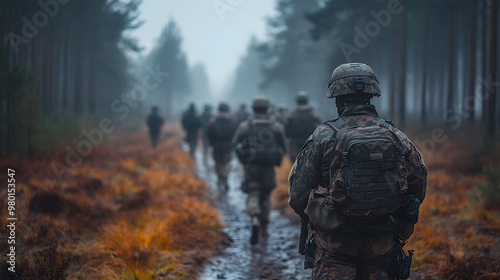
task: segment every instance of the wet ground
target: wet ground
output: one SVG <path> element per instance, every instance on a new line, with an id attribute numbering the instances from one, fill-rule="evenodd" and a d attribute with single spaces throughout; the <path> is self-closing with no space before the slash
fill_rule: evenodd
<path id="1" fill-rule="evenodd" d="M 230 188 L 227 192 L 217 190 L 213 161 L 209 158 L 205 163 L 200 152 L 197 156 L 198 175 L 206 181 L 208 186 L 214 193 L 216 203 L 226 226 L 224 230 L 230 240 L 224 250 L 207 262 L 198 278 L 202 280 L 210 280 L 223 279 L 234 280 L 277 279 L 302 280 L 311 278 L 311 270 L 303 270 L 303 256 L 299 255 L 298 251 L 299 226 L 298 222 L 283 216 L 276 210 L 272 210 L 270 216 L 270 223 L 268 227 L 269 237 L 261 240 L 256 246 L 249 243 L 251 231 L 250 218 L 245 212 L 245 194 L 240 191 L 241 180 L 243 172 L 235 158 L 231 164 L 231 173 L 229 177 Z"/>

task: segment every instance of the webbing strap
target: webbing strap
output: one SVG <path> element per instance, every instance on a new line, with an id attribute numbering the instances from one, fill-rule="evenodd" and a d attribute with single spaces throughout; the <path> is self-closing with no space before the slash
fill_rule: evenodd
<path id="1" fill-rule="evenodd" d="M 373 183 L 392 182 L 396 182 L 400 179 L 394 176 L 367 176 L 365 177 L 351 177 L 351 184 L 364 184 Z"/>
<path id="2" fill-rule="evenodd" d="M 340 117 L 332 121 L 328 121 L 324 124 L 326 124 L 333 128 L 335 132 L 337 132 L 344 128 L 345 128 L 346 124 L 342 117 Z"/>
<path id="3" fill-rule="evenodd" d="M 390 190 L 386 190 L 384 191 L 373 192 L 363 193 L 358 193 L 352 192 L 351 195 L 351 199 L 354 201 L 364 200 L 383 197 L 387 199 L 391 199 L 395 198 L 399 196 L 399 192 L 398 191 Z"/>
<path id="4" fill-rule="evenodd" d="M 349 157 L 350 161 L 353 162 L 372 161 L 380 159 L 392 159 L 395 157 L 395 153 L 393 152 L 386 152 L 384 153 L 376 153 L 361 155 L 353 155 Z"/>
<path id="5" fill-rule="evenodd" d="M 389 189 L 393 190 L 397 190 L 399 188 L 397 187 L 391 187 L 391 185 L 385 184 L 377 184 L 373 185 L 368 185 L 356 186 L 355 189 L 356 192 L 361 192 L 376 191 L 380 191 Z"/>
<path id="6" fill-rule="evenodd" d="M 349 163 L 349 167 L 351 170 L 354 169 L 369 169 L 373 168 L 386 169 L 391 169 L 395 167 L 395 165 L 393 161 L 372 161 L 370 162 L 357 162 Z"/>
<path id="7" fill-rule="evenodd" d="M 394 133 L 395 131 L 395 127 L 391 122 L 381 118 L 379 118 L 379 124 L 384 127 L 388 129 L 392 132 Z"/>
<path id="8" fill-rule="evenodd" d="M 383 175 L 383 170 L 379 168 L 372 168 L 368 169 L 358 169 L 350 170 L 349 172 L 351 176 L 360 176 L 379 175 Z"/>
<path id="9" fill-rule="evenodd" d="M 398 200 L 381 200 L 379 201 L 354 201 L 349 204 L 349 209 L 354 210 L 365 210 L 383 208 L 392 207 L 396 206 L 400 204 Z"/>
<path id="10" fill-rule="evenodd" d="M 380 168 L 380 166 L 379 162 L 362 162 L 358 163 L 356 162 L 352 162 L 354 163 L 349 163 L 349 167 L 352 171 L 352 169 L 357 169 Z"/>

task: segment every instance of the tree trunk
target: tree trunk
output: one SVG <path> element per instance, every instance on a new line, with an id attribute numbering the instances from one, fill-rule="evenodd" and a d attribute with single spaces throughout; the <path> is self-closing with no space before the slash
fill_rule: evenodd
<path id="1" fill-rule="evenodd" d="M 421 101 L 421 117 L 422 125 L 424 128 L 426 124 L 427 110 L 427 82 L 428 60 L 428 47 L 429 33 L 430 19 L 429 21 L 430 15 L 430 0 L 425 0 L 424 5 L 424 14 L 425 12 L 424 21 L 423 56 L 422 75 L 421 80 L 422 78 Z"/>
<path id="2" fill-rule="evenodd" d="M 445 111 L 446 121 L 447 125 L 451 125 L 450 121 L 450 117 L 455 113 L 454 106 L 454 96 L 456 93 L 456 86 L 455 88 L 457 78 L 456 73 L 457 65 L 456 61 L 457 57 L 457 43 L 456 17 L 455 19 L 456 8 L 452 5 L 450 9 L 449 34 L 450 34 L 449 41 L 449 51 L 450 49 L 448 68 L 448 83 L 446 105 L 446 113 Z"/>
<path id="3" fill-rule="evenodd" d="M 396 116 L 395 112 L 396 88 L 396 64 L 397 58 L 396 45 L 396 41 L 394 38 L 392 41 L 391 63 L 390 77 L 389 82 L 390 82 L 389 97 L 389 116 L 391 120 L 394 120 Z"/>
<path id="4" fill-rule="evenodd" d="M 488 4 L 487 0 L 482 0 L 482 35 L 481 33 L 482 40 L 482 53 L 481 51 L 482 56 L 481 67 L 482 67 L 481 71 L 483 79 L 487 79 L 487 71 L 488 65 L 487 60 L 488 56 L 487 49 L 487 28 L 488 30 L 487 21 L 487 16 Z M 481 109 L 482 109 L 481 119 L 483 123 L 487 123 L 487 98 L 485 98 L 487 95 L 487 90 L 488 90 L 486 86 L 482 85 L 481 88 L 481 95 L 482 105 Z"/>
<path id="5" fill-rule="evenodd" d="M 468 115 L 467 120 L 469 124 L 474 124 L 475 120 L 475 92 L 476 70 L 476 56 L 477 32 L 477 28 L 478 14 L 477 16 L 478 8 L 478 3 L 474 2 L 472 5 L 471 26 L 469 42 L 468 66 L 467 68 L 469 71 L 468 75 L 469 77 L 468 82 L 468 86 L 465 101 L 464 107 L 467 111 Z"/>
<path id="6" fill-rule="evenodd" d="M 406 81 L 407 49 L 407 13 L 409 2 L 405 1 L 405 5 L 401 17 L 401 54 L 400 61 L 401 59 L 400 72 L 399 97 L 399 117 L 398 122 L 401 126 L 405 126 L 406 108 Z"/>
<path id="7" fill-rule="evenodd" d="M 495 82 L 497 77 L 496 67 L 497 57 L 497 35 L 498 29 L 497 16 L 498 0 L 491 0 L 489 30 L 489 58 L 488 71 L 486 79 L 490 81 L 489 77 L 491 77 L 491 81 Z M 496 128 L 496 96 L 498 87 L 493 85 L 488 85 L 495 90 L 488 95 L 488 103 L 487 126 L 488 136 L 494 137 Z"/>

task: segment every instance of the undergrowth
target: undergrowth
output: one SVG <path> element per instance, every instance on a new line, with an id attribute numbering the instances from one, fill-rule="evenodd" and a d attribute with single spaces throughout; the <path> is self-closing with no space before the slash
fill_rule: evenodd
<path id="1" fill-rule="evenodd" d="M 82 163 L 66 172 L 61 182 L 51 173 L 50 162 L 57 161 L 63 163 L 67 154 L 65 150 L 54 153 L 51 158 L 35 159 L 13 159 L 0 161 L 0 166 L 4 169 L 10 168 L 16 170 L 16 214 L 18 218 L 16 237 L 17 263 L 15 279 L 192 279 L 200 264 L 216 250 L 222 238 L 222 222 L 203 181 L 193 175 L 194 161 L 178 145 L 178 128 L 168 124 L 164 128 L 166 137 L 156 149 L 151 148 L 146 130 L 131 134 L 110 134 L 109 144 L 94 147 L 92 153 L 83 159 Z M 7 196 L 3 188 L 0 206 L 4 210 L 7 205 Z M 7 254 L 6 242 L 2 242 L 0 248 L 1 255 Z M 0 225 L 5 229 L 7 220 L 3 216 Z M 2 274 L 7 269 L 2 266 Z"/>

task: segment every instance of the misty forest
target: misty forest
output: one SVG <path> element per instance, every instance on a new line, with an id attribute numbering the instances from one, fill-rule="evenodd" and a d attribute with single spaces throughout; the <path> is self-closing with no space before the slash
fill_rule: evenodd
<path id="1" fill-rule="evenodd" d="M 271 192 L 269 234 L 259 245 L 250 245 L 250 220 L 245 209 L 246 194 L 241 191 L 244 169 L 235 156 L 230 160 L 227 190 L 217 184 L 217 168 L 202 127 L 195 140 L 196 153 L 191 149 L 181 118 L 192 103 L 203 124 L 218 113 L 219 102 L 226 102 L 233 116 L 244 104 L 251 115 L 253 98 L 266 95 L 270 102 L 270 114 L 294 111 L 298 92 L 307 91 L 310 106 L 316 111 L 322 123 L 338 117 L 335 100 L 327 99 L 328 83 L 334 69 L 344 63 L 359 62 L 371 66 L 380 83 L 382 95 L 371 100 L 381 117 L 389 120 L 409 137 L 419 150 L 428 169 L 427 190 L 414 231 L 404 248 L 414 250 L 410 279 L 500 279 L 500 109 L 499 0 L 276 0 L 265 19 L 266 37 L 247 34 L 248 46 L 222 87 L 212 88 L 212 69 L 192 59 L 185 49 L 183 27 L 171 16 L 156 39 L 154 47 L 146 50 L 134 33 L 148 19 L 141 16 L 142 0 L 0 0 L 0 183 L 0 227 L 0 279 L 311 279 L 311 271 L 303 268 L 304 257 L 298 251 L 300 229 L 299 216 L 288 206 L 289 174 L 294 162 L 286 156 L 275 170 L 276 188 Z M 243 12 L 251 1 L 211 1 L 209 14 Z M 147 119 L 155 105 L 162 119 L 157 145 L 151 142 Z M 230 16 L 220 23 L 231 25 Z M 210 106 L 212 115 L 202 115 Z M 229 38 L 219 44 L 232 44 Z"/>

